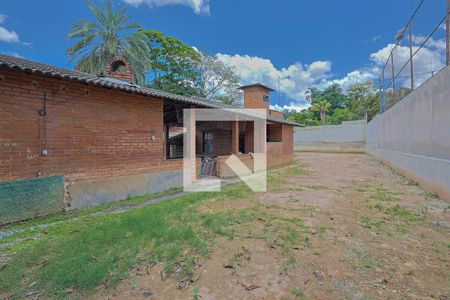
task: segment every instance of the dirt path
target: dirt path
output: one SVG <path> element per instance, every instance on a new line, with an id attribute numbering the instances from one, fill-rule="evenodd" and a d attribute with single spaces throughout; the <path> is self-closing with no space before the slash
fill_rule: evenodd
<path id="1" fill-rule="evenodd" d="M 297 166 L 269 179 L 272 184 L 269 192 L 258 194 L 248 199 L 233 202 L 211 201 L 199 208 L 205 211 L 237 210 L 257 212 L 259 217 L 248 222 L 233 224 L 233 236 L 220 238 L 216 241 L 208 259 L 198 260 L 190 281 L 186 282 L 174 273 L 166 278 L 163 264 L 138 267 L 112 291 L 99 290 L 92 298 L 103 299 L 121 299 L 128 297 L 139 299 L 450 299 L 450 228 L 450 206 L 366 155 L 301 153 L 296 156 Z"/>

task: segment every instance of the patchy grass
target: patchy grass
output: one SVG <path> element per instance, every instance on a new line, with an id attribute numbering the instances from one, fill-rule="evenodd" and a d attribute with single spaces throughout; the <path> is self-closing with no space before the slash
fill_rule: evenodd
<path id="1" fill-rule="evenodd" d="M 295 288 L 291 290 L 291 294 L 295 297 L 295 299 L 301 300 L 306 299 L 306 297 L 302 290 L 299 288 Z"/>
<path id="2" fill-rule="evenodd" d="M 375 262 L 371 255 L 367 250 L 354 248 L 350 250 L 352 251 L 351 252 L 355 254 L 357 262 L 358 267 L 365 269 L 371 269 L 375 266 Z"/>
<path id="3" fill-rule="evenodd" d="M 407 270 L 403 273 L 407 276 L 411 276 L 415 274 L 415 269 L 409 269 Z"/>
<path id="4" fill-rule="evenodd" d="M 379 231 L 381 228 L 384 222 L 383 220 L 379 220 L 370 218 L 369 217 L 364 215 L 360 218 L 359 222 L 363 227 L 376 230 L 377 231 Z"/>
<path id="5" fill-rule="evenodd" d="M 292 195 L 289 195 L 288 200 L 288 202 L 295 203 L 300 202 L 300 200 L 296 198 Z"/>
<path id="6" fill-rule="evenodd" d="M 272 174 L 268 174 L 267 177 L 267 181 L 268 185 L 280 185 L 285 183 L 285 181 L 281 176 Z"/>
<path id="7" fill-rule="evenodd" d="M 328 187 L 323 185 L 310 185 L 306 187 L 313 190 L 328 190 Z"/>
<path id="8" fill-rule="evenodd" d="M 297 259 L 293 256 L 290 256 L 288 259 L 283 262 L 281 269 L 281 275 L 287 276 L 288 275 L 294 270 L 298 267 L 298 263 Z"/>
<path id="9" fill-rule="evenodd" d="M 196 256 L 208 256 L 208 247 L 215 236 L 222 235 L 233 239 L 235 224 L 250 221 L 256 217 L 257 209 L 226 211 L 215 213 L 199 213 L 197 208 L 203 201 L 214 198 L 218 201 L 237 199 L 250 196 L 252 192 L 244 185 L 237 185 L 224 188 L 221 193 L 199 193 L 186 195 L 172 200 L 119 213 L 86 216 L 82 222 L 64 222 L 48 228 L 48 232 L 40 238 L 21 245 L 21 249 L 13 249 L 17 253 L 0 269 L 0 285 L 2 289 L 9 291 L 19 298 L 28 290 L 28 286 L 34 282 L 32 289 L 43 291 L 50 297 L 67 297 L 67 288 L 73 288 L 81 295 L 87 294 L 94 288 L 105 282 L 110 286 L 126 276 L 132 266 L 143 262 L 162 261 L 166 262 L 168 273 L 172 272 L 176 261 L 182 260 L 188 263 L 183 267 L 187 273 L 190 268 L 189 263 Z M 128 199 L 129 203 L 141 201 L 147 196 L 137 199 Z M 55 216 L 44 221 L 54 222 L 59 218 Z M 89 213 L 84 211 L 80 216 Z M 68 217 L 61 216 L 60 220 Z"/>
<path id="10" fill-rule="evenodd" d="M 399 205 L 395 205 L 395 206 L 388 207 L 385 211 L 386 214 L 395 217 L 397 217 L 404 221 L 409 222 L 423 222 L 426 218 L 426 212 L 424 211 L 420 211 L 416 212 L 406 208 L 400 207 Z"/>
<path id="11" fill-rule="evenodd" d="M 11 258 L 0 269 L 0 287 L 12 297 L 20 298 L 30 291 L 43 292 L 43 296 L 51 298 L 86 297 L 97 287 L 103 285 L 114 287 L 118 281 L 128 277 L 133 266 L 153 262 L 164 262 L 168 274 L 172 274 L 182 260 L 182 274 L 187 274 L 194 268 L 197 257 L 208 257 L 210 247 L 218 236 L 230 239 L 241 238 L 243 233 L 243 225 L 248 226 L 257 219 L 267 220 L 263 232 L 263 238 L 267 243 L 280 247 L 288 259 L 286 267 L 289 269 L 292 248 L 298 244 L 309 245 L 308 230 L 300 219 L 281 216 L 263 211 L 265 207 L 260 204 L 241 209 L 221 209 L 217 211 L 204 210 L 204 204 L 211 202 L 229 202 L 251 197 L 255 194 L 244 184 L 237 184 L 223 188 L 220 192 L 211 192 L 187 194 L 168 201 L 117 212 L 105 212 L 117 206 L 133 205 L 154 198 L 177 192 L 173 190 L 169 192 L 132 198 L 116 203 L 77 213 L 60 215 L 19 223 L 6 229 L 18 231 L 1 241 L 17 242 L 3 249 Z M 303 174 L 303 168 L 292 167 L 278 172 L 269 173 L 268 180 L 269 187 L 273 188 L 284 183 L 278 173 Z"/>
<path id="12" fill-rule="evenodd" d="M 391 202 L 397 201 L 401 200 L 394 196 L 395 195 L 399 193 L 395 193 L 381 186 L 377 186 L 379 187 L 375 187 L 374 195 L 373 193 L 370 197 L 370 198 L 376 200 L 376 201 L 387 202 Z"/>
<path id="13" fill-rule="evenodd" d="M 309 175 L 310 173 L 309 171 L 299 166 L 292 166 L 294 167 L 287 168 L 285 172 L 285 174 L 290 175 Z"/>

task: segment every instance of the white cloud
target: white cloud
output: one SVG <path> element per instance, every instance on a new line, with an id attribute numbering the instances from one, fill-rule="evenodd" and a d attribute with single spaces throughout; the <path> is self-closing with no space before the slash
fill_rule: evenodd
<path id="1" fill-rule="evenodd" d="M 294 106 L 301 110 L 305 107 L 305 91 L 312 86 L 323 89 L 335 83 L 339 84 L 345 90 L 354 83 L 372 80 L 377 83 L 382 69 L 389 57 L 393 44 L 389 44 L 369 56 L 367 66 L 352 71 L 341 78 L 333 78 L 331 61 L 326 60 L 313 62 L 309 64 L 303 64 L 299 62 L 277 69 L 269 59 L 246 55 L 239 55 L 217 54 L 218 58 L 227 65 L 232 66 L 236 69 L 244 84 L 259 82 L 278 90 L 278 83 L 283 94 L 292 100 L 291 104 L 284 107 Z M 437 40 L 430 38 L 423 48 L 414 56 L 415 87 L 419 85 L 429 78 L 432 74 L 445 66 L 445 43 L 443 39 Z M 398 46 L 395 51 L 394 67 L 397 73 L 407 62 L 410 54 L 408 46 Z M 396 86 L 410 86 L 409 75 L 409 64 L 404 69 L 397 79 Z M 414 36 L 413 53 L 426 38 L 422 36 Z M 386 67 L 385 79 L 387 86 L 392 75 L 390 62 Z M 278 106 L 279 110 L 285 108 Z"/>
<path id="2" fill-rule="evenodd" d="M 151 7 L 158 7 L 170 5 L 183 5 L 191 7 L 196 14 L 210 14 L 210 7 L 209 0 L 123 0 L 124 2 L 134 6 L 138 6 L 144 4 L 146 4 Z"/>
<path id="3" fill-rule="evenodd" d="M 381 39 L 382 38 L 381 35 L 377 35 L 373 36 L 364 40 L 365 43 L 375 43 Z"/>
<path id="4" fill-rule="evenodd" d="M 10 43 L 15 43 L 19 42 L 19 37 L 17 33 L 13 31 L 10 31 L 5 28 L 0 26 L 0 41 Z"/>
<path id="5" fill-rule="evenodd" d="M 2 26 L 0 26 L 0 42 L 13 43 L 18 43 L 20 40 L 18 35 L 16 32 L 9 30 Z M 7 16 L 3 14 L 0 14 L 0 24 L 4 24 L 7 18 Z"/>
<path id="6" fill-rule="evenodd" d="M 278 111 L 282 111 L 281 112 L 285 110 L 292 111 L 300 112 L 305 109 L 306 109 L 311 105 L 307 103 L 294 103 L 292 102 L 288 105 L 282 105 L 282 106 L 277 104 L 273 105 L 270 106 L 270 109 Z"/>
<path id="7" fill-rule="evenodd" d="M 239 75 L 242 79 L 244 84 L 260 82 L 277 90 L 279 82 L 281 92 L 296 102 L 304 99 L 304 93 L 309 87 L 330 77 L 331 61 L 317 61 L 308 65 L 298 62 L 284 68 L 277 69 L 270 60 L 254 56 L 244 55 L 229 55 L 218 53 L 218 58 L 227 65 L 234 67 Z"/>
<path id="8" fill-rule="evenodd" d="M 413 58 L 415 82 L 415 86 L 419 85 L 445 66 L 445 43 L 442 39 L 436 40 L 430 38 L 423 48 L 421 48 Z M 394 70 L 396 75 L 404 66 L 403 71 L 397 76 L 397 86 L 401 86 L 410 87 L 410 69 L 408 61 L 410 57 L 410 50 L 408 46 L 398 46 L 394 51 Z M 389 57 L 389 54 L 394 45 L 390 44 L 376 52 L 371 54 L 370 59 L 373 63 L 372 72 L 377 79 L 380 74 L 383 67 Z M 419 36 L 415 36 L 413 39 L 413 53 L 415 53 L 426 38 Z M 392 79 L 392 66 L 389 61 L 386 66 L 385 77 L 386 85 L 390 85 L 388 81 Z"/>
<path id="9" fill-rule="evenodd" d="M 18 58 L 25 58 L 25 57 L 16 52 L 6 52 L 6 54 L 8 54 L 14 56 Z"/>

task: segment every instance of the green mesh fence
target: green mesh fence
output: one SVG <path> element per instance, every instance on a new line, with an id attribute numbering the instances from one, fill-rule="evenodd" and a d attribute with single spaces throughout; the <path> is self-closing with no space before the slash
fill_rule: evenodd
<path id="1" fill-rule="evenodd" d="M 0 181 L 0 224 L 4 224 L 17 221 L 50 214 L 64 210 L 64 178 L 60 176 L 28 179 L 9 181 Z"/>

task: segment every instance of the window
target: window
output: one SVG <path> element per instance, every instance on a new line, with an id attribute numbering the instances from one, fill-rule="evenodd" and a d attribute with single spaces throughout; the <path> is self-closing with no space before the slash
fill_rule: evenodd
<path id="1" fill-rule="evenodd" d="M 116 73 L 122 73 L 120 74 L 126 73 L 127 70 L 126 65 L 124 62 L 119 60 L 120 61 L 116 61 L 111 64 L 111 72 Z"/>
<path id="2" fill-rule="evenodd" d="M 206 153 L 210 153 L 214 151 L 214 139 L 213 132 L 211 131 L 204 131 L 203 136 L 203 142 L 204 152 Z"/>
<path id="3" fill-rule="evenodd" d="M 269 96 L 268 95 L 264 95 L 263 97 L 263 101 L 268 103 L 269 101 Z"/>
<path id="4" fill-rule="evenodd" d="M 165 138 L 166 144 L 166 157 L 169 159 L 174 159 L 183 158 L 183 149 L 185 128 L 180 126 L 168 126 L 166 130 L 166 133 L 167 137 Z"/>

